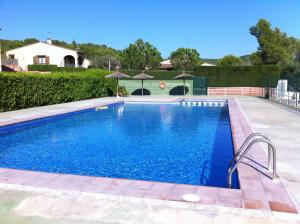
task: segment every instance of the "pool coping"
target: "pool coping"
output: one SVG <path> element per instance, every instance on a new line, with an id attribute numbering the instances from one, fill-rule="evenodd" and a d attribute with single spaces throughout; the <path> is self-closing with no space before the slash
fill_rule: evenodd
<path id="1" fill-rule="evenodd" d="M 116 196 L 155 199 L 169 201 L 185 202 L 199 204 L 251 209 L 292 213 L 298 213 L 297 209 L 293 200 L 280 178 L 278 178 L 274 181 L 259 172 L 261 169 L 257 164 L 250 162 L 257 170 L 251 168 L 245 164 L 241 164 L 238 168 L 238 177 L 240 185 L 240 189 L 233 189 L 213 187 L 178 184 L 114 178 L 84 176 L 76 175 L 51 173 L 12 169 L 4 168 L 0 168 L 0 184 L 7 184 L 27 186 L 60 190 L 66 190 L 83 192 L 104 194 Z M 234 99 L 228 99 L 228 104 L 233 143 L 235 152 L 236 152 L 247 136 L 253 132 L 251 126 L 242 110 Z M 20 119 L 13 121 L 17 123 L 50 116 L 89 109 L 99 106 L 125 102 L 121 100 L 110 102 L 100 103 L 96 105 L 63 110 L 56 114 L 52 113 L 48 115 L 25 117 L 24 120 Z M 262 146 L 257 145 L 255 152 L 248 156 L 266 166 L 267 154 Z M 197 195 L 200 199 L 196 202 L 190 202 L 182 198 L 187 194 Z M 13 124 L 4 124 L 0 122 L 0 127 Z M 181 98 L 173 101 L 178 103 Z M 198 100 L 202 98 L 194 98 Z"/>
<path id="2" fill-rule="evenodd" d="M 57 116 L 75 112 L 78 112 L 103 106 L 121 103 L 125 103 L 124 102 L 123 100 L 116 100 L 118 101 L 104 102 L 94 103 L 94 104 L 86 106 L 74 107 L 61 109 L 57 111 L 46 111 L 37 115 L 35 114 L 22 117 L 23 118 L 10 119 L 6 121 L 1 121 L 0 119 L 0 128 L 8 126 L 25 122 L 30 121 L 32 121 L 45 118 L 49 118 Z M 3 112 L 6 113 L 11 113 L 9 112 Z M 54 105 L 49 105 L 52 106 L 56 106 Z M 50 106 L 46 106 L 44 107 L 49 107 Z M 46 108 L 44 109 L 47 110 Z M 23 109 L 26 110 L 28 109 Z"/>

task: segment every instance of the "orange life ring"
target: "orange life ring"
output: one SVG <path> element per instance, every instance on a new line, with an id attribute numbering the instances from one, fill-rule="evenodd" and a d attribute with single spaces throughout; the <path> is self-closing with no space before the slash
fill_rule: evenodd
<path id="1" fill-rule="evenodd" d="M 166 86 L 165 82 L 161 81 L 159 84 L 160 89 L 165 89 L 166 87 Z"/>

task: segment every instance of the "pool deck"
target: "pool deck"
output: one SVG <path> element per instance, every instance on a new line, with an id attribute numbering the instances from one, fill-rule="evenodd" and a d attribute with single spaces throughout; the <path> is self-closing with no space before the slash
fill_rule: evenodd
<path id="1" fill-rule="evenodd" d="M 279 172 L 281 178 L 296 201 L 298 206 L 300 205 L 300 132 L 300 112 L 296 110 L 262 99 L 251 97 L 244 97 L 240 98 L 236 98 L 236 100 L 246 115 L 253 129 L 257 132 L 265 133 L 273 142 L 277 148 L 277 165 Z"/>
<path id="2" fill-rule="evenodd" d="M 136 202 L 142 207 L 150 201 L 161 206 L 166 206 L 174 210 L 198 210 L 194 208 L 223 208 L 229 207 L 242 210 L 241 218 L 245 218 L 250 208 L 258 214 L 269 216 L 268 221 L 272 222 L 274 214 L 278 211 L 282 214 L 297 213 L 297 209 L 293 200 L 299 201 L 300 181 L 299 156 L 297 152 L 298 142 L 289 142 L 288 147 L 286 140 L 290 138 L 290 134 L 296 136 L 300 128 L 300 115 L 268 101 L 252 97 L 234 97 L 236 100 L 229 100 L 231 121 L 235 150 L 241 145 L 246 136 L 254 130 L 269 135 L 277 147 L 279 174 L 281 178 L 274 181 L 258 172 L 244 165 L 239 166 L 239 179 L 241 186 L 241 190 L 207 187 L 138 181 L 134 181 L 111 178 L 101 178 L 70 175 L 54 174 L 6 169 L 0 169 L 0 189 L 12 191 L 21 191 L 38 192 L 42 189 L 47 192 L 52 190 L 57 191 L 73 192 L 73 198 L 83 194 L 91 194 L 105 201 L 122 201 L 127 200 L 128 204 Z M 106 98 L 29 109 L 4 113 L 0 113 L 0 126 L 43 117 L 100 106 L 110 103 L 125 101 L 138 101 L 175 102 L 183 98 L 173 97 L 163 98 L 143 97 L 131 97 L 122 99 Z M 20 215 L 41 216 L 46 212 L 38 208 L 29 210 L 35 203 L 35 198 L 27 197 L 13 210 Z M 266 153 L 260 145 L 251 156 L 266 166 Z M 198 195 L 200 200 L 195 203 L 187 203 L 183 198 L 184 193 Z M 216 214 L 226 217 L 226 214 L 216 212 Z M 219 99 L 220 97 L 210 97 L 205 98 Z M 300 219 L 289 218 L 285 221 Z M 258 165 L 250 164 L 259 169 Z M 291 214 L 288 217 L 297 217 Z M 281 132 L 283 126 L 285 131 Z"/>

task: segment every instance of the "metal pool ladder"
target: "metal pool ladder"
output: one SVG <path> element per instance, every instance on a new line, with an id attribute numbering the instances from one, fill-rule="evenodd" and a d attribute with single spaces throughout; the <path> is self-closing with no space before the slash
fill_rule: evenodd
<path id="1" fill-rule="evenodd" d="M 272 170 L 273 172 L 272 177 L 273 181 L 275 179 L 277 175 L 276 170 L 276 149 L 274 145 L 270 140 L 269 138 L 264 135 L 260 133 L 251 133 L 246 139 L 238 151 L 234 156 L 229 165 L 228 170 L 227 183 L 229 188 L 232 188 L 232 175 L 244 158 L 246 158 L 257 164 L 262 167 L 268 170 L 270 170 L 271 164 L 271 150 L 272 152 L 272 166 L 273 164 Z M 268 166 L 267 168 L 254 161 L 246 156 L 248 152 L 249 152 L 253 145 L 257 144 L 255 143 L 266 143 L 268 146 Z"/>

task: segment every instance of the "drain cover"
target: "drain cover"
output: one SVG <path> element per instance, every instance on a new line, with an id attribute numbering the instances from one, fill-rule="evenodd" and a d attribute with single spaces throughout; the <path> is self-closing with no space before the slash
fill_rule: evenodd
<path id="1" fill-rule="evenodd" d="M 192 194 L 185 194 L 183 195 L 182 196 L 183 200 L 190 202 L 195 202 L 200 201 L 200 197 L 198 195 Z"/>

